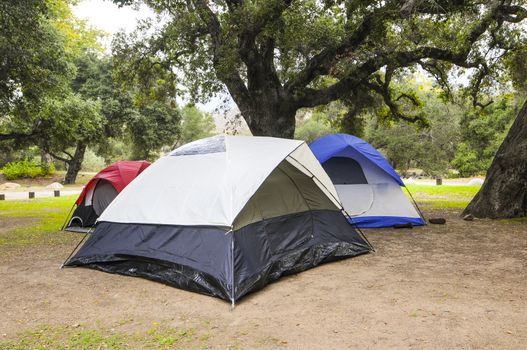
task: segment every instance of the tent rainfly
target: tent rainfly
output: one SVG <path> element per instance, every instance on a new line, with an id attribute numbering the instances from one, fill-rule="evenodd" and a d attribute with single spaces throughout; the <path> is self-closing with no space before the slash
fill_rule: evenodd
<path id="1" fill-rule="evenodd" d="M 66 262 L 66 266 L 83 266 L 108 272 L 147 278 L 180 288 L 222 298 L 233 303 L 248 293 L 256 290 L 286 274 L 296 273 L 323 263 L 369 252 L 371 247 L 365 238 L 346 221 L 334 186 L 306 144 L 301 141 L 264 137 L 216 136 L 187 144 L 162 157 L 147 169 L 118 196 L 102 214 L 93 233 L 74 256 Z"/>
<path id="2" fill-rule="evenodd" d="M 425 224 L 424 220 L 400 188 L 406 186 L 390 164 L 375 148 L 365 141 L 357 137 L 345 134 L 332 134 L 321 137 L 309 145 L 311 149 L 333 182 L 351 223 L 362 228 L 390 227 L 398 225 L 411 225 L 416 226 Z"/>
<path id="3" fill-rule="evenodd" d="M 145 169 L 151 164 L 146 161 L 119 161 L 112 164 L 95 175 L 87 184 L 82 191 L 75 203 L 76 207 L 72 216 L 65 228 L 66 231 L 81 232 L 86 232 L 94 226 L 97 219 L 107 207 L 123 189 Z"/>

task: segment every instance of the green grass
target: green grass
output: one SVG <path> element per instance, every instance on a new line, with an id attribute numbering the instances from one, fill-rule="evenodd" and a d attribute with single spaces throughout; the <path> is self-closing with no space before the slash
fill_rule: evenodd
<path id="1" fill-rule="evenodd" d="M 206 334 L 199 335 L 192 329 L 178 329 L 156 325 L 146 331 L 132 334 L 125 332 L 100 328 L 95 329 L 81 327 L 41 325 L 35 329 L 18 333 L 16 340 L 0 342 L 0 350 L 42 350 L 46 349 L 61 350 L 81 350 L 104 349 L 118 350 L 139 349 L 186 349 L 189 342 L 197 342 L 205 345 L 202 339 Z"/>
<path id="2" fill-rule="evenodd" d="M 481 186 L 465 186 L 443 185 L 439 186 L 429 185 L 408 185 L 407 187 L 417 202 L 422 208 L 437 209 L 464 209 L 479 190 Z"/>
<path id="3" fill-rule="evenodd" d="M 17 247 L 35 244 L 42 244 L 47 243 L 52 244 L 61 242 L 68 238 L 68 236 L 57 234 L 65 220 L 77 196 L 56 197 L 27 200 L 12 200 L 0 201 L 0 223 L 5 222 L 8 228 L 10 220 L 19 221 L 26 221 L 28 224 L 22 225 L 18 223 L 12 228 L 0 233 L 0 247 Z"/>

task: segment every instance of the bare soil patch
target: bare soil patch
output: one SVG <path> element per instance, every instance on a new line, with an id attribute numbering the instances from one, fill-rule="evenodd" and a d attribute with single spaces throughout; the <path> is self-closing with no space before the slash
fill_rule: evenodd
<path id="1" fill-rule="evenodd" d="M 25 247 L 15 255 L 3 253 L 0 246 L 0 341 L 16 338 L 19 331 L 34 328 L 44 324 L 80 327 L 103 327 L 112 331 L 134 333 L 156 324 L 178 328 L 193 329 L 200 334 L 200 340 L 186 344 L 185 348 L 241 349 L 248 348 L 274 349 L 278 347 L 290 349 L 404 348 L 429 349 L 461 348 L 472 349 L 520 349 L 527 343 L 527 223 L 480 220 L 465 222 L 459 218 L 459 211 L 442 210 L 430 213 L 448 218 L 447 224 L 410 229 L 365 230 L 366 234 L 378 252 L 321 266 L 302 273 L 284 278 L 245 298 L 231 311 L 227 302 L 141 279 L 109 274 L 82 268 L 58 269 L 75 244 L 32 247 Z"/>

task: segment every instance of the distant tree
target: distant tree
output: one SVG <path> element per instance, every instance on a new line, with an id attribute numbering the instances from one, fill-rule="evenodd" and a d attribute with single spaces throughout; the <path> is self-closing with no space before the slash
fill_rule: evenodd
<path id="1" fill-rule="evenodd" d="M 67 171 L 64 181 L 67 184 L 75 183 L 77 175 L 81 168 L 85 153 L 88 145 L 97 143 L 103 133 L 104 121 L 101 112 L 100 102 L 85 98 L 79 94 L 70 94 L 63 99 L 59 99 L 50 100 L 44 110 L 39 116 L 43 123 L 45 132 L 40 139 L 40 146 L 56 159 L 67 163 Z"/>
<path id="2" fill-rule="evenodd" d="M 21 142 L 40 133 L 39 122 L 35 118 L 36 112 L 40 110 L 46 98 L 60 94 L 67 88 L 68 81 L 74 71 L 68 56 L 63 37 L 56 25 L 57 15 L 50 6 L 48 1 L 36 0 L 28 0 L 22 1 L 8 0 L 0 2 L 0 141 L 13 140 Z"/>
<path id="3" fill-rule="evenodd" d="M 443 176 L 448 173 L 451 161 L 455 156 L 460 137 L 460 120 L 464 111 L 458 106 L 443 99 L 441 92 L 438 88 L 433 86 L 431 81 L 421 76 L 414 75 L 399 80 L 393 87 L 401 93 L 407 93 L 404 91 L 413 91 L 412 98 L 415 102 L 408 105 L 406 109 L 420 115 L 426 123 L 420 126 L 402 121 L 393 121 L 387 114 L 386 107 L 381 105 L 377 108 L 372 109 L 373 117 L 369 120 L 365 135 L 366 139 L 385 154 L 393 166 L 404 173 L 411 167 L 416 167 L 421 169 L 430 176 Z"/>
<path id="4" fill-rule="evenodd" d="M 41 136 L 35 141 L 39 146 L 58 160 L 64 161 L 68 165 L 64 182 L 67 184 L 75 182 L 77 175 L 81 168 L 86 148 L 90 147 L 100 154 L 106 155 L 110 153 L 110 142 L 111 138 L 121 137 L 125 123 L 135 111 L 130 97 L 120 91 L 112 79 L 112 71 L 110 59 L 90 50 L 84 50 L 75 60 L 76 74 L 69 84 L 69 95 L 59 97 L 48 101 L 48 106 L 39 115 L 41 122 Z M 80 102 L 77 110 L 71 108 L 71 101 Z M 87 118 L 87 114 L 91 116 L 91 119 Z"/>
<path id="5" fill-rule="evenodd" d="M 186 105 L 181 111 L 181 125 L 178 139 L 175 146 L 179 146 L 196 140 L 214 135 L 215 129 L 215 123 L 211 114 L 200 111 L 195 105 Z"/>
<path id="6" fill-rule="evenodd" d="M 503 141 L 508 130 L 519 110 L 517 98 L 513 94 L 509 93 L 494 98 L 495 102 L 483 109 L 473 109 L 465 107 L 465 112 L 460 121 L 461 142 L 457 146 L 455 157 L 451 163 L 453 167 L 459 171 L 460 175 L 466 177 L 485 173 L 488 169 L 500 145 Z"/>
<path id="7" fill-rule="evenodd" d="M 153 31 L 151 23 L 146 22 L 131 36 L 121 35 L 115 42 L 114 49 L 124 71 L 145 75 L 150 67 L 164 66 L 180 73 L 181 83 L 195 99 L 207 99 L 214 93 L 226 88 L 238 106 L 253 135 L 264 135 L 293 138 L 296 112 L 302 108 L 311 108 L 342 99 L 349 107 L 348 118 L 353 118 L 373 102 L 372 96 L 380 96 L 392 118 L 420 122 L 422 115 L 405 113 L 405 104 L 415 103 L 411 94 L 398 94 L 392 87 L 393 78 L 408 67 L 419 67 L 430 72 L 448 93 L 448 81 L 458 67 L 470 73 L 471 87 L 469 94 L 474 105 L 485 105 L 478 97 L 478 91 L 493 88 L 507 53 L 517 50 L 522 43 L 523 29 L 517 25 L 527 17 L 524 1 L 449 1 L 384 0 L 368 1 L 356 0 L 318 1 L 268 0 L 259 1 L 223 0 L 213 1 L 195 0 L 146 0 L 145 2 L 163 16 L 164 22 L 159 29 Z M 113 0 L 120 5 L 132 4 L 135 0 Z"/>
<path id="8" fill-rule="evenodd" d="M 332 116 L 327 111 L 321 110 L 316 110 L 298 114 L 296 123 L 295 134 L 295 139 L 303 140 L 310 143 L 322 136 L 337 132 L 337 131 L 331 124 Z"/>
<path id="9" fill-rule="evenodd" d="M 135 159 L 147 159 L 151 160 L 155 158 L 162 146 L 173 144 L 177 138 L 180 130 L 180 113 L 177 108 L 172 107 L 161 101 L 153 101 L 139 108 L 128 124 L 129 133 L 132 143 L 132 157 Z"/>
<path id="10" fill-rule="evenodd" d="M 54 116 L 48 120 L 65 125 L 64 134 L 68 129 L 73 138 L 64 137 L 51 122 L 45 129 L 50 131 L 48 137 L 40 138 L 40 145 L 54 157 L 67 163 L 68 167 L 64 183 L 73 183 L 81 167 L 87 147 L 106 158 L 111 158 L 114 152 L 113 147 L 118 140 L 128 140 L 130 149 L 130 157 L 134 159 L 153 159 L 161 147 L 172 143 L 179 133 L 179 111 L 172 101 L 171 95 L 165 92 L 167 88 L 162 79 L 155 80 L 148 86 L 128 86 L 124 88 L 113 79 L 114 68 L 110 57 L 104 56 L 92 51 L 86 51 L 75 60 L 76 74 L 69 85 L 72 93 L 82 98 L 85 103 L 98 103 L 97 116 L 93 115 L 90 126 L 85 128 L 91 132 L 80 133 L 76 124 L 67 119 L 60 113 L 50 113 Z M 55 143 L 51 148 L 52 139 Z"/>
<path id="11" fill-rule="evenodd" d="M 94 100 L 83 99 L 78 91 L 72 90 L 71 81 L 80 72 L 76 63 L 85 52 L 101 50 L 97 40 L 100 32 L 87 26 L 85 22 L 77 19 L 71 11 L 70 2 L 65 0 L 51 1 L 7 1 L 0 4 L 0 62 L 0 133 L 1 149 L 7 150 L 37 145 L 43 149 L 48 149 L 69 165 L 65 183 L 74 181 L 87 144 L 78 137 L 82 134 L 75 118 L 88 123 L 85 129 L 92 131 L 100 108 Z M 73 151 L 65 149 L 69 147 L 78 147 Z M 41 158 L 48 159 L 44 151 Z"/>

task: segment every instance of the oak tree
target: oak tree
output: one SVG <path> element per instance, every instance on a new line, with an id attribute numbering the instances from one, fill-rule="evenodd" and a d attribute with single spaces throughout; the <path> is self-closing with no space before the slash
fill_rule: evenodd
<path id="1" fill-rule="evenodd" d="M 163 17 L 161 28 L 155 26 L 153 22 L 143 22 L 136 33 L 130 36 L 122 35 L 115 41 L 114 51 L 126 71 L 147 74 L 149 68 L 157 65 L 172 68 L 176 73 L 180 83 L 194 99 L 205 99 L 224 88 L 229 92 L 253 134 L 292 138 L 295 130 L 295 114 L 298 109 L 323 105 L 335 100 L 345 101 L 349 108 L 348 118 L 353 118 L 372 102 L 372 95 L 381 97 L 392 117 L 409 121 L 423 122 L 422 116 L 405 113 L 404 104 L 415 103 L 411 93 L 394 93 L 391 83 L 393 78 L 406 69 L 420 67 L 432 74 L 448 93 L 449 81 L 460 70 L 466 70 L 471 83 L 468 91 L 474 105 L 484 106 L 489 101 L 479 101 L 478 92 L 492 87 L 505 56 L 518 48 L 524 38 L 519 24 L 527 15 L 525 1 L 425 0 L 379 0 L 375 1 L 351 0 L 144 0 Z M 130 5 L 135 0 L 113 0 L 121 5 Z"/>

